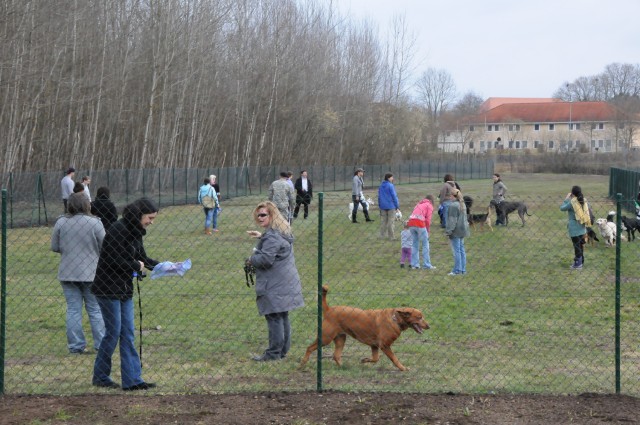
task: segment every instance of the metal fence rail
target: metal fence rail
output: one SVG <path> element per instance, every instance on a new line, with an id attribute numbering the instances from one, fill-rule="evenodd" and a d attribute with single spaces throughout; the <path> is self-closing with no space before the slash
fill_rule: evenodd
<path id="1" fill-rule="evenodd" d="M 267 342 L 267 326 L 256 310 L 254 289 L 247 287 L 242 266 L 256 242 L 245 231 L 257 228 L 250 214 L 264 194 L 223 200 L 218 232 L 211 236 L 203 234 L 203 209 L 195 205 L 164 207 L 145 238 L 146 253 L 158 260 L 180 261 L 190 257 L 194 267 L 184 276 L 141 281 L 143 377 L 157 384 L 163 393 L 199 393 L 314 390 L 321 379 L 323 389 L 347 391 L 456 392 L 478 393 L 505 392 L 552 393 L 615 392 L 618 382 L 622 393 L 640 396 L 638 349 L 640 345 L 639 288 L 636 272 L 638 242 L 621 241 L 619 250 L 605 246 L 604 240 L 586 245 L 584 270 L 569 270 L 573 252 L 566 230 L 566 214 L 559 211 L 559 197 L 522 197 L 530 213 L 523 228 L 515 212 L 507 227 L 475 227 L 466 242 L 468 273 L 463 276 L 447 276 L 452 266 L 451 249 L 435 215 L 430 234 L 431 259 L 436 270 L 412 270 L 400 267 L 400 241 L 380 239 L 378 209 L 371 211 L 375 222 L 352 224 L 347 218 L 350 193 L 326 192 L 321 211 L 317 196 L 313 199 L 309 219 L 297 218 L 293 224 L 296 263 L 303 283 L 305 307 L 291 312 L 292 346 L 287 360 L 256 364 L 250 356 L 262 352 Z M 91 386 L 91 373 L 95 355 L 70 355 L 65 335 L 65 300 L 56 275 L 60 256 L 50 251 L 51 227 L 5 229 L 7 248 L 3 253 L 6 265 L 6 339 L 4 363 L 4 389 L 6 393 L 61 394 L 108 392 Z M 419 335 L 408 328 L 391 348 L 410 372 L 400 372 L 383 354 L 377 364 L 359 362 L 372 353 L 370 348 L 348 337 L 341 368 L 330 359 L 334 346 L 325 346 L 321 374 L 313 358 L 303 369 L 297 364 L 317 332 L 318 283 L 329 285 L 328 303 L 370 309 L 409 307 L 420 309 L 432 328 Z M 407 216 L 415 203 L 427 193 L 437 194 L 439 183 L 398 186 L 403 213 Z M 605 217 L 617 204 L 604 198 L 591 201 L 597 217 Z M 490 196 L 474 193 L 476 214 L 486 211 Z M 84 331 L 90 352 L 92 337 L 85 312 Z M 113 377 L 119 383 L 118 355 L 116 350 Z M 402 229 L 401 222 L 395 223 L 396 237 Z M 136 330 L 139 324 L 136 294 Z"/>
<path id="2" fill-rule="evenodd" d="M 266 194 L 271 183 L 279 178 L 280 171 L 292 170 L 294 182 L 303 168 L 307 170 L 316 192 L 351 190 L 351 184 L 354 169 L 361 166 L 303 166 L 285 165 L 281 166 L 207 168 L 193 169 L 178 168 L 166 169 L 76 170 L 75 180 L 80 181 L 83 175 L 91 175 L 90 191 L 94 196 L 99 186 L 108 186 L 111 192 L 111 198 L 119 208 L 140 197 L 149 197 L 161 206 L 171 206 L 196 203 L 198 189 L 204 178 L 212 174 L 217 176 L 223 198 L 227 199 L 245 196 Z M 8 224 L 10 228 L 28 225 L 41 225 L 53 222 L 63 211 L 61 197 L 60 181 L 63 176 L 55 172 L 19 173 L 10 173 L 2 176 L 2 184 L 8 191 Z M 397 184 L 415 184 L 441 181 L 445 173 L 452 173 L 460 180 L 490 178 L 494 168 L 494 161 L 471 158 L 464 160 L 416 161 L 386 165 L 365 165 L 365 186 L 375 189 L 388 171 L 393 173 Z"/>

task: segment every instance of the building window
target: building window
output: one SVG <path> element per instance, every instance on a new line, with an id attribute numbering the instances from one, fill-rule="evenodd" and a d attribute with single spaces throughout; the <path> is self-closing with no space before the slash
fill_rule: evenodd
<path id="1" fill-rule="evenodd" d="M 569 125 L 569 129 L 572 130 L 580 130 L 580 123 L 570 123 Z"/>
<path id="2" fill-rule="evenodd" d="M 492 125 L 488 125 L 487 127 L 487 131 L 490 131 L 488 132 L 492 131 L 493 126 Z"/>
<path id="3" fill-rule="evenodd" d="M 554 141 L 552 140 L 551 139 L 548 143 L 548 147 L 549 149 L 553 149 L 554 147 Z"/>
<path id="4" fill-rule="evenodd" d="M 527 149 L 527 141 L 525 140 L 526 141 L 522 141 L 521 144 L 522 149 Z"/>
<path id="5" fill-rule="evenodd" d="M 540 124 L 534 124 L 534 131 L 539 131 L 540 129 Z"/>
<path id="6" fill-rule="evenodd" d="M 485 149 L 485 143 L 484 141 L 480 141 L 480 149 L 483 150 Z"/>
<path id="7" fill-rule="evenodd" d="M 472 141 L 470 142 L 469 143 L 469 149 L 474 149 L 474 142 Z"/>
<path id="8" fill-rule="evenodd" d="M 624 123 L 620 123 L 618 126 L 619 129 L 623 129 L 625 128 L 625 124 Z"/>
<path id="9" fill-rule="evenodd" d="M 540 144 L 540 142 L 536 140 L 534 142 L 534 149 L 537 149 Z"/>
<path id="10" fill-rule="evenodd" d="M 509 127 L 509 131 L 520 131 L 520 125 L 518 124 L 509 124 L 508 129 Z"/>
<path id="11" fill-rule="evenodd" d="M 494 125 L 494 131 L 498 131 L 500 130 L 500 126 L 498 125 Z"/>
<path id="12" fill-rule="evenodd" d="M 548 127 L 549 131 L 554 131 L 555 129 L 555 124 L 549 124 Z"/>
<path id="13" fill-rule="evenodd" d="M 510 140 L 508 144 L 509 149 L 513 149 L 514 147 L 514 141 L 512 140 Z"/>
<path id="14" fill-rule="evenodd" d="M 604 130 L 604 123 L 592 123 L 591 125 L 591 129 L 594 130 Z"/>
<path id="15" fill-rule="evenodd" d="M 475 129 L 473 125 L 472 125 L 470 126 L 469 127 L 469 131 L 471 132 L 475 131 Z"/>

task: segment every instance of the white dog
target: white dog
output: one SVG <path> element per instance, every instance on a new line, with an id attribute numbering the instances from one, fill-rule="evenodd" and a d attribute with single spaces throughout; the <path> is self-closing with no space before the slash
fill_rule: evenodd
<path id="1" fill-rule="evenodd" d="M 395 220 L 398 221 L 402 221 L 403 216 L 401 211 L 399 210 L 397 210 L 395 214 Z"/>
<path id="2" fill-rule="evenodd" d="M 616 230 L 616 225 L 614 222 L 608 221 L 604 218 L 597 218 L 596 222 L 601 234 L 604 239 L 607 246 L 611 246 L 615 245 L 617 237 Z"/>
<path id="3" fill-rule="evenodd" d="M 376 204 L 375 203 L 371 197 L 366 197 L 365 199 L 365 203 L 366 203 L 368 207 L 366 208 L 370 209 L 372 205 Z M 349 220 L 350 222 L 352 218 L 353 205 L 354 206 L 352 201 L 349 205 L 348 214 L 347 216 Z M 359 203 L 358 206 L 358 211 L 363 211 L 363 208 L 361 203 Z"/>

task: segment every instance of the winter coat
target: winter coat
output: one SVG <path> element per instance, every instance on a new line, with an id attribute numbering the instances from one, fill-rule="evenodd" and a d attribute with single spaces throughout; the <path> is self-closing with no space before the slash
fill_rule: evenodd
<path id="1" fill-rule="evenodd" d="M 450 203 L 447 211 L 448 215 L 446 221 L 446 225 L 445 234 L 450 238 L 462 238 L 470 236 L 467 214 L 465 205 L 456 200 Z"/>
<path id="2" fill-rule="evenodd" d="M 218 207 L 218 203 L 219 203 L 216 190 L 209 184 L 203 184 L 200 188 L 198 194 L 198 203 L 202 205 L 203 199 L 206 196 L 213 198 L 214 202 L 214 207 Z"/>
<path id="3" fill-rule="evenodd" d="M 294 191 L 287 181 L 282 179 L 280 179 L 273 182 L 269 188 L 269 194 L 268 199 L 274 203 L 278 208 L 282 212 L 287 211 L 288 209 L 292 210 L 295 205 L 295 200 Z"/>
<path id="4" fill-rule="evenodd" d="M 118 216 L 116 207 L 110 199 L 106 197 L 100 196 L 93 201 L 91 205 L 91 213 L 100 219 L 105 229 L 118 220 Z"/>
<path id="5" fill-rule="evenodd" d="M 51 241 L 51 250 L 61 254 L 61 259 L 58 272 L 58 280 L 72 282 L 93 282 L 95 275 L 100 251 L 105 235 L 105 229 L 100 219 L 84 214 L 77 214 L 72 216 L 64 215 L 59 217 L 55 224 Z"/>
<path id="6" fill-rule="evenodd" d="M 457 186 L 455 182 L 453 181 L 448 181 L 443 184 L 439 193 L 439 200 L 440 204 L 444 203 L 445 202 L 449 202 L 456 199 L 454 198 L 452 194 L 453 189 Z"/>
<path id="7" fill-rule="evenodd" d="M 273 229 L 268 229 L 260 238 L 249 260 L 256 269 L 256 282 L 255 286 L 257 307 L 260 315 L 265 315 L 273 313 L 287 312 L 304 306 L 301 284 L 295 262 L 293 250 L 293 236 L 286 236 Z"/>
<path id="8" fill-rule="evenodd" d="M 378 204 L 380 210 L 395 210 L 399 209 L 399 203 L 397 195 L 393 183 L 387 180 L 383 180 L 379 187 L 378 194 Z"/>
<path id="9" fill-rule="evenodd" d="M 91 291 L 97 296 L 115 299 L 125 300 L 133 297 L 133 272 L 141 273 L 139 261 L 143 262 L 146 268 L 152 270 L 159 262 L 148 257 L 143 246 L 143 237 L 146 233 L 137 220 L 130 220 L 124 217 L 110 226 L 104 239 L 98 262 L 95 279 Z"/>
<path id="10" fill-rule="evenodd" d="M 494 201 L 498 203 L 500 203 L 504 201 L 504 197 L 507 191 L 507 188 L 501 180 L 499 180 L 494 183 L 493 184 L 493 189 L 492 196 Z"/>
<path id="11" fill-rule="evenodd" d="M 564 200 L 560 208 L 561 211 L 567 211 L 568 215 L 568 222 L 567 226 L 568 230 L 569 237 L 575 237 L 583 235 L 586 233 L 586 227 L 582 224 L 577 221 L 575 213 L 571 204 L 571 199 L 569 198 Z"/>
<path id="12" fill-rule="evenodd" d="M 352 196 L 356 196 L 361 197 L 363 193 L 364 184 L 363 180 L 360 176 L 356 174 L 353 178 L 352 181 Z"/>
<path id="13" fill-rule="evenodd" d="M 427 232 L 430 232 L 430 227 L 433 211 L 433 206 L 430 200 L 425 198 L 420 201 L 415 207 L 409 218 L 408 223 L 409 227 L 417 227 L 426 228 Z"/>

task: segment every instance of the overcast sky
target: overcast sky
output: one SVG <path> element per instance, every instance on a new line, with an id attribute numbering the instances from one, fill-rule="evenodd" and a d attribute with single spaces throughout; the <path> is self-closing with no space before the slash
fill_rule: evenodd
<path id="1" fill-rule="evenodd" d="M 358 21 L 367 18 L 378 26 L 381 37 L 386 34 L 393 14 L 405 14 L 408 25 L 417 39 L 417 75 L 429 67 L 445 69 L 452 75 L 459 93 L 474 92 L 483 98 L 494 97 L 549 97 L 566 82 L 570 82 L 581 76 L 590 76 L 603 72 L 606 65 L 616 62 L 636 64 L 640 63 L 640 0 L 381 0 L 334 0 L 342 14 L 347 13 Z"/>

